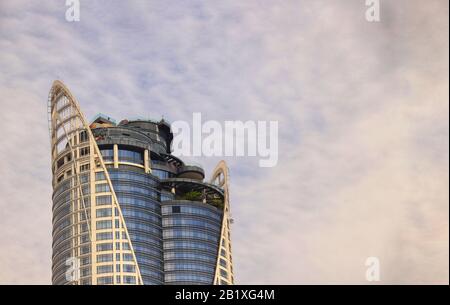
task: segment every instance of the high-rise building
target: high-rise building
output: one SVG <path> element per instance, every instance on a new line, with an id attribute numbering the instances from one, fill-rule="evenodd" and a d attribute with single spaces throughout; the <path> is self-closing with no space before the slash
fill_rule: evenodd
<path id="1" fill-rule="evenodd" d="M 53 179 L 53 227 L 52 280 L 54 284 L 234 284 L 230 236 L 230 214 L 227 165 L 222 161 L 218 164 L 209 182 L 205 181 L 204 169 L 196 165 L 189 165 L 171 154 L 172 131 L 167 121 L 137 120 L 123 120 L 119 123 L 104 115 L 99 115 L 89 124 L 83 115 L 75 98 L 62 82 L 55 81 L 50 91 L 48 103 Z"/>

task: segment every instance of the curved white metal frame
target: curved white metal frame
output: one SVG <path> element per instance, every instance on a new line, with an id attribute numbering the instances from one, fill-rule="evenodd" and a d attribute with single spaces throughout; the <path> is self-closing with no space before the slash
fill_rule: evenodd
<path id="1" fill-rule="evenodd" d="M 133 262 L 135 266 L 135 274 L 138 284 L 143 284 L 143 282 L 139 267 L 123 214 L 106 167 L 99 149 L 88 123 L 81 111 L 78 103 L 67 87 L 62 82 L 57 80 L 53 84 L 49 94 L 49 101 L 48 105 L 49 117 L 49 128 L 51 140 L 52 158 L 52 170 L 54 175 L 53 184 L 55 186 L 57 177 L 54 176 L 57 173 L 56 164 L 59 159 L 70 151 L 72 155 L 71 162 L 71 168 L 77 181 L 76 186 L 79 192 L 85 216 L 88 221 L 88 228 L 91 245 L 91 261 L 92 267 L 91 274 L 93 282 L 96 282 L 96 258 L 95 237 L 91 229 L 95 221 L 95 209 L 92 204 L 95 200 L 94 179 L 93 179 L 95 169 L 103 171 L 110 190 L 109 194 L 112 198 L 113 211 L 117 210 L 119 215 L 114 215 L 114 211 L 111 216 L 113 237 L 113 283 L 117 285 L 116 275 L 118 272 L 116 269 L 116 235 L 115 216 L 118 216 L 123 229 L 133 257 Z M 80 156 L 76 154 L 77 149 L 73 146 L 74 134 L 84 130 L 87 133 L 90 150 L 91 196 L 91 203 L 90 218 L 86 210 L 86 206 L 80 181 L 79 162 Z M 61 97 L 65 97 L 68 103 L 59 109 L 55 108 Z M 57 146 L 65 139 L 67 143 L 65 148 L 60 153 Z M 62 112 L 68 109 L 69 116 L 63 117 Z M 61 127 L 63 135 L 57 137 Z M 72 130 L 67 130 L 66 123 L 70 126 Z M 79 279 L 73 282 L 74 283 L 79 283 Z M 122 239 L 122 233 L 119 238 Z M 119 271 L 123 271 L 122 267 Z"/>
<path id="2" fill-rule="evenodd" d="M 230 239 L 230 225 L 231 219 L 230 214 L 229 191 L 229 171 L 225 161 L 221 160 L 214 170 L 214 171 L 210 182 L 217 185 L 224 189 L 224 202 L 222 223 L 221 230 L 221 235 L 219 243 L 215 274 L 213 284 L 221 284 L 221 279 L 223 279 L 230 284 L 234 284 L 234 278 L 232 264 L 231 237 Z M 226 260 L 228 266 L 223 267 L 220 263 L 221 258 Z M 221 268 L 227 272 L 227 277 L 223 277 L 220 272 Z M 225 256 L 221 255 L 222 249 L 225 250 Z"/>

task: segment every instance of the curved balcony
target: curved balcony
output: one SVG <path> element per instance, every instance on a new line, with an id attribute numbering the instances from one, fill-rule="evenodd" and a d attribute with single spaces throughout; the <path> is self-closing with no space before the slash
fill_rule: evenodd
<path id="1" fill-rule="evenodd" d="M 181 178 L 185 178 L 202 181 L 205 177 L 205 175 L 204 171 L 200 166 L 194 165 L 182 165 L 184 166 L 179 167 L 177 177 Z"/>
<path id="2" fill-rule="evenodd" d="M 173 195 L 175 200 L 184 200 L 200 202 L 208 204 L 213 206 L 221 210 L 223 209 L 224 199 L 224 193 L 221 188 L 209 183 L 202 182 L 197 180 L 185 178 L 169 178 L 161 181 L 161 185 L 163 190 L 171 191 Z"/>

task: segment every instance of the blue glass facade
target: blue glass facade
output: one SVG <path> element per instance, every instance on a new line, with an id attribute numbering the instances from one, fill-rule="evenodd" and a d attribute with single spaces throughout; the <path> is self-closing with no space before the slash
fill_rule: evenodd
<path id="1" fill-rule="evenodd" d="M 158 183 L 157 179 L 137 168 L 135 172 L 128 169 L 113 168 L 109 168 L 108 171 L 125 220 L 138 263 L 144 284 L 163 284 L 164 280 L 163 267 L 162 234 L 161 207 L 159 200 Z M 127 162 L 131 161 L 127 158 Z"/>
<path id="2" fill-rule="evenodd" d="M 216 207 L 200 202 L 185 200 L 177 200 L 174 194 L 163 190 L 160 182 L 176 175 L 173 173 L 159 169 L 153 169 L 151 173 L 145 173 L 142 168 L 119 165 L 118 169 L 108 166 L 109 175 L 124 217 L 137 259 L 144 284 L 212 284 L 216 267 L 222 217 L 222 211 Z M 105 199 L 101 197 L 96 198 L 101 201 Z"/>
<path id="3" fill-rule="evenodd" d="M 53 217 L 52 270 L 52 282 L 58 284 L 63 284 L 66 282 L 67 260 L 73 257 L 74 250 L 80 254 L 80 277 L 89 277 L 91 273 L 90 265 L 91 263 L 91 249 L 88 228 L 88 222 L 90 211 L 90 190 L 89 186 L 90 178 L 89 172 L 80 174 L 79 181 L 73 177 L 68 177 L 60 181 L 55 188 L 53 194 Z M 83 201 L 74 187 L 79 183 L 82 187 L 84 197 Z"/>
<path id="4" fill-rule="evenodd" d="M 98 144 L 109 173 L 117 199 L 120 205 L 135 253 L 144 284 L 213 284 L 217 266 L 223 216 L 222 207 L 211 204 L 211 200 L 223 200 L 223 194 L 220 188 L 213 188 L 203 182 L 203 169 L 193 166 L 185 166 L 183 162 L 168 154 L 167 147 L 170 147 L 171 133 L 160 133 L 158 137 L 162 150 L 155 149 L 155 139 L 152 135 L 156 131 L 161 132 L 161 128 L 156 128 L 149 122 L 127 123 L 118 126 L 122 129 L 120 134 L 114 128 L 98 129 L 93 130 L 94 135 L 101 134 L 106 136 L 101 138 Z M 142 142 L 142 132 L 147 135 L 146 141 Z M 125 142 L 123 134 L 128 134 Z"/>
<path id="5" fill-rule="evenodd" d="M 164 260 L 165 282 L 168 284 L 212 284 L 216 265 L 222 216 L 219 210 L 206 204 L 187 201 L 168 201 L 163 202 L 162 211 L 164 254 Z"/>

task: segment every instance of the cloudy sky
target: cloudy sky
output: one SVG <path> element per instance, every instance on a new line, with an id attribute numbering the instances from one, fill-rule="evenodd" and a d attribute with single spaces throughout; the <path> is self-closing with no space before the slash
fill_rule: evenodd
<path id="1" fill-rule="evenodd" d="M 365 0 L 225 1 L 155 1 L 81 0 L 81 21 L 72 23 L 65 21 L 65 1 L 0 0 L 0 129 L 2 133 L 0 151 L 0 283 L 50 284 L 51 278 L 51 193 L 50 147 L 47 123 L 47 94 L 54 79 L 61 79 L 72 90 L 88 119 L 100 111 L 117 119 L 137 117 L 165 118 L 169 120 L 191 120 L 193 112 L 201 112 L 204 120 L 279 120 L 279 163 L 274 168 L 259 168 L 257 158 L 226 158 L 231 171 L 231 195 L 234 223 L 232 233 L 236 281 L 243 284 L 367 283 L 365 259 L 372 256 L 379 257 L 381 265 L 381 283 L 449 283 L 449 139 L 448 0 L 381 0 L 381 20 L 377 24 L 365 21 Z M 210 172 L 220 158 L 195 158 Z"/>

